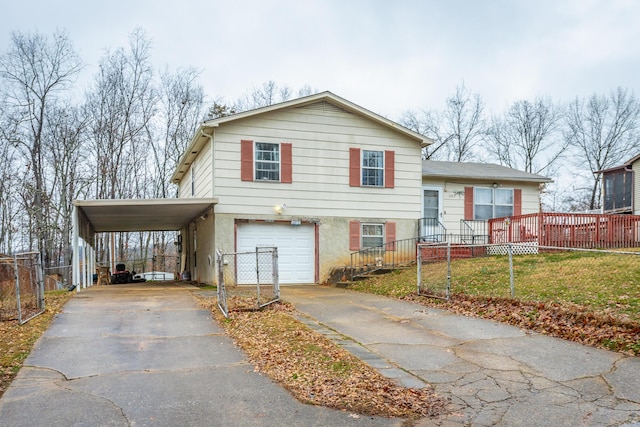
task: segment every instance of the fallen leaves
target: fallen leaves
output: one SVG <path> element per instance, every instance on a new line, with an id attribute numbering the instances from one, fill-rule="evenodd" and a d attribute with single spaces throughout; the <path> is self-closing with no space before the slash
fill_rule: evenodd
<path id="1" fill-rule="evenodd" d="M 490 319 L 549 335 L 583 344 L 632 355 L 640 355 L 640 323 L 610 311 L 598 311 L 582 305 L 565 302 L 560 303 L 551 301 L 527 301 L 502 297 L 495 297 L 461 294 L 452 295 L 450 301 L 435 300 L 412 294 L 403 298 L 424 305 L 446 309 L 459 314 Z"/>
<path id="2" fill-rule="evenodd" d="M 288 390 L 301 402 L 344 410 L 356 414 L 411 418 L 437 416 L 445 410 L 446 401 L 436 395 L 428 389 L 410 389 L 399 386 L 347 351 L 295 319 L 293 307 L 285 303 L 272 304 L 262 311 L 246 312 L 233 312 L 231 319 L 225 319 L 213 308 L 214 315 L 227 332 L 246 353 L 258 372 L 265 373 Z"/>
<path id="3" fill-rule="evenodd" d="M 0 322 L 0 397 L 4 393 L 9 385 L 15 377 L 29 353 L 33 345 L 46 329 L 54 317 L 73 294 L 66 291 L 45 292 L 45 311 L 25 324 L 21 325 L 15 320 Z"/>

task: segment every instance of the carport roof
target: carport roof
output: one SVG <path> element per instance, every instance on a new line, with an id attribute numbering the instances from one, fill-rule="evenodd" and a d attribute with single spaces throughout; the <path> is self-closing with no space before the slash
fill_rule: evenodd
<path id="1" fill-rule="evenodd" d="M 77 200 L 73 202 L 76 207 L 92 226 L 95 232 L 144 231 L 173 231 L 178 230 L 200 215 L 204 214 L 219 201 L 215 198 L 208 198 L 192 199 L 182 198 L 180 199 L 111 199 L 89 200 Z"/>

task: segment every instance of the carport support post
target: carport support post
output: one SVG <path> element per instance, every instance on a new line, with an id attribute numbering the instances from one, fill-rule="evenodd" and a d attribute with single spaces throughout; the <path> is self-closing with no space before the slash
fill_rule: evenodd
<path id="1" fill-rule="evenodd" d="M 78 212 L 78 208 L 74 205 L 73 209 L 72 218 L 72 227 L 73 231 L 72 242 L 72 285 L 76 286 L 76 291 L 79 292 L 80 290 L 80 272 L 79 251 L 79 247 Z"/>

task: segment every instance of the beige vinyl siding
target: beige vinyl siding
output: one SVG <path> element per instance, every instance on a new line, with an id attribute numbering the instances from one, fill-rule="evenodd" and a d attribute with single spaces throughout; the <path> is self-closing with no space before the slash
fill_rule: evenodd
<path id="1" fill-rule="evenodd" d="M 184 175 L 178 185 L 178 198 L 200 198 L 213 197 L 213 189 L 211 168 L 212 163 L 211 156 L 212 155 L 211 144 L 206 144 L 193 162 L 189 167 L 188 171 Z M 191 191 L 192 169 L 195 170 L 195 194 L 192 195 Z"/>
<path id="2" fill-rule="evenodd" d="M 442 209 L 444 222 L 442 221 L 448 233 L 458 234 L 460 229 L 460 220 L 464 219 L 464 187 L 491 187 L 494 181 L 488 182 L 468 180 L 468 182 L 463 182 L 462 178 L 451 181 L 443 181 L 439 179 L 435 179 L 423 178 L 423 185 L 434 186 L 440 186 L 443 190 L 443 204 Z M 499 182 L 501 188 L 522 189 L 522 214 L 529 214 L 539 212 L 539 184 L 508 181 Z"/>
<path id="3" fill-rule="evenodd" d="M 255 215 L 273 214 L 273 206 L 287 204 L 286 215 L 305 217 L 329 216 L 336 217 L 363 217 L 380 216 L 380 212 L 385 212 L 385 217 L 418 219 L 420 212 L 420 191 L 421 167 L 419 143 L 362 117 L 336 109 L 299 108 L 269 113 L 265 117 L 251 118 L 223 125 L 216 129 L 215 146 L 216 167 L 215 172 L 215 194 L 221 202 L 216 208 L 216 212 Z M 270 182 L 243 182 L 240 178 L 240 140 L 249 140 L 272 143 L 292 143 L 293 161 L 293 183 L 285 184 Z M 349 149 L 353 147 L 368 150 L 393 150 L 395 154 L 395 188 L 349 187 Z"/>
<path id="4" fill-rule="evenodd" d="M 178 198 L 187 198 L 192 197 L 191 194 L 191 175 L 189 170 L 183 177 L 179 183 L 178 186 Z"/>

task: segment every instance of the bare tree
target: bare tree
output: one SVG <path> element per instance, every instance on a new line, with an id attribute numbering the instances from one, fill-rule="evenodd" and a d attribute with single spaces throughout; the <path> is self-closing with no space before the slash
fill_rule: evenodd
<path id="1" fill-rule="evenodd" d="M 532 173 L 551 173 L 559 160 L 565 153 L 568 144 L 559 137 L 559 128 L 562 115 L 560 109 L 547 98 L 537 98 L 532 102 L 525 100 L 516 101 L 508 110 L 502 118 L 494 118 L 488 134 L 489 139 L 488 150 L 502 165 Z"/>
<path id="2" fill-rule="evenodd" d="M 156 112 L 156 92 L 150 60 L 151 43 L 142 29 L 138 28 L 130 34 L 128 49 L 119 48 L 112 52 L 107 52 L 100 63 L 100 68 L 93 87 L 87 96 L 85 111 L 89 125 L 89 140 L 96 172 L 93 185 L 95 198 L 115 198 L 144 197 L 147 190 L 147 154 L 152 150 L 148 127 Z M 130 236 L 121 234 L 118 239 L 117 250 L 119 259 L 126 259 L 125 247 Z M 104 242 L 98 246 L 99 259 L 105 259 Z"/>
<path id="3" fill-rule="evenodd" d="M 445 109 L 441 112 L 423 111 L 421 117 L 413 112 L 405 112 L 400 122 L 408 128 L 431 138 L 435 142 L 423 150 L 423 159 L 446 160 L 461 162 L 475 157 L 474 149 L 484 138 L 486 131 L 486 125 L 484 115 L 484 105 L 479 94 L 470 92 L 463 84 L 456 87 L 455 93 L 446 99 Z"/>
<path id="4" fill-rule="evenodd" d="M 71 244 L 73 201 L 88 190 L 89 178 L 93 171 L 89 170 L 83 156 L 86 149 L 84 142 L 84 133 L 86 122 L 80 113 L 78 108 L 68 103 L 55 106 L 47 113 L 46 126 L 47 131 L 43 136 L 43 145 L 46 150 L 45 158 L 49 169 L 47 175 L 49 181 L 48 189 L 50 232 L 47 237 L 52 246 L 51 265 L 68 265 L 71 261 Z"/>
<path id="5" fill-rule="evenodd" d="M 438 132 L 439 120 L 436 113 L 431 111 L 423 110 L 418 112 L 412 111 L 408 111 L 404 112 L 399 121 L 402 125 L 411 130 L 432 139 L 433 143 L 423 148 L 421 155 L 423 160 L 447 160 L 446 147 L 447 141 L 438 138 Z"/>
<path id="6" fill-rule="evenodd" d="M 589 209 L 595 209 L 599 207 L 601 191 L 601 175 L 595 175 L 594 172 L 616 166 L 636 154 L 640 154 L 640 148 L 638 144 L 640 121 L 640 104 L 630 90 L 619 87 L 608 96 L 594 94 L 587 100 L 577 99 L 569 105 L 566 122 L 565 139 L 571 146 L 576 153 L 575 164 L 578 168 L 586 168 L 590 171 L 591 190 L 589 196 Z"/>
<path id="7" fill-rule="evenodd" d="M 135 192 L 131 186 L 136 184 L 128 179 L 121 179 L 131 172 L 136 160 L 132 156 L 134 150 L 145 152 L 149 144 L 147 127 L 155 112 L 156 93 L 152 83 L 153 73 L 149 60 L 150 42 L 141 29 L 137 29 L 130 35 L 128 51 L 120 47 L 112 53 L 107 52 L 101 61 L 99 74 L 96 76 L 94 86 L 87 96 L 86 111 L 90 128 L 90 140 L 96 165 L 95 198 L 114 198 L 127 197 Z"/>
<path id="8" fill-rule="evenodd" d="M 56 32 L 51 40 L 39 33 L 27 34 L 13 32 L 11 38 L 11 46 L 7 52 L 0 57 L 0 78 L 8 111 L 17 127 L 14 142 L 25 160 L 29 173 L 25 182 L 26 190 L 23 199 L 32 218 L 29 222 L 40 253 L 44 255 L 46 249 L 46 214 L 47 206 L 45 180 L 45 169 L 43 147 L 43 137 L 48 110 L 57 101 L 59 94 L 70 87 L 81 69 L 81 61 L 76 54 L 66 33 Z"/>
<path id="9" fill-rule="evenodd" d="M 155 138 L 158 142 L 152 146 L 155 160 L 155 167 L 157 173 L 154 191 L 156 197 L 169 197 L 169 180 L 186 148 L 197 128 L 199 123 L 204 117 L 204 92 L 202 86 L 198 83 L 199 72 L 191 67 L 186 69 L 180 69 L 173 73 L 166 69 L 162 72 L 159 91 L 159 122 L 161 126 L 157 131 L 162 137 Z"/>
<path id="10" fill-rule="evenodd" d="M 223 117 L 249 110 L 263 107 L 290 100 L 294 93 L 299 97 L 308 96 L 319 91 L 312 89 L 309 85 L 305 85 L 296 91 L 292 90 L 289 86 L 282 86 L 273 81 L 267 81 L 260 87 L 255 87 L 232 102 L 226 102 L 220 97 L 216 98 L 213 103 L 208 109 L 207 119 L 213 119 Z"/>

